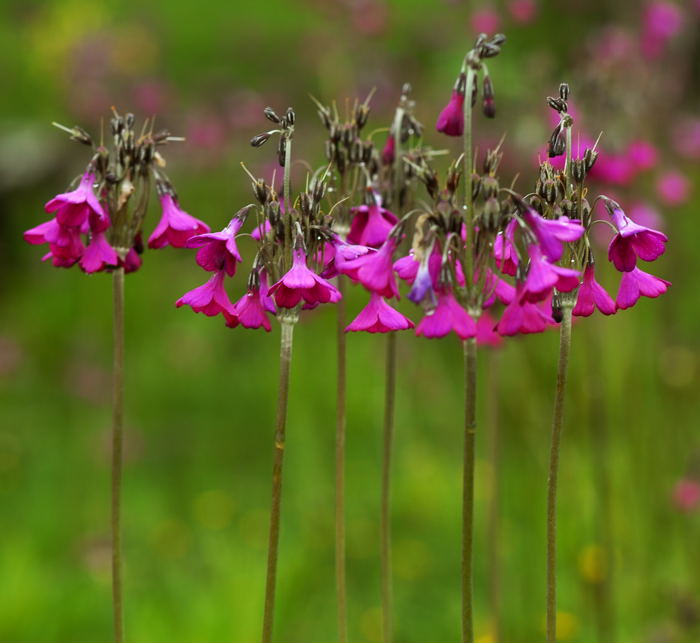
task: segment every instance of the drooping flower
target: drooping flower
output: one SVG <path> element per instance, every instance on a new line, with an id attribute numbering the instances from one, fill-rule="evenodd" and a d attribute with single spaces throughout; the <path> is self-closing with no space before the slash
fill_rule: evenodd
<path id="1" fill-rule="evenodd" d="M 497 332 L 503 336 L 512 336 L 518 334 L 526 334 L 543 332 L 550 325 L 555 324 L 550 313 L 545 312 L 543 305 L 536 304 L 525 301 L 520 297 L 516 297 L 505 309 L 496 327 Z"/>
<path id="2" fill-rule="evenodd" d="M 419 264 L 410 292 L 408 294 L 408 299 L 417 304 L 421 302 L 428 294 L 433 292 L 434 286 L 437 282 L 437 278 L 439 274 L 441 262 L 440 252 L 430 249 L 425 254 L 422 260 Z"/>
<path id="3" fill-rule="evenodd" d="M 583 227 L 579 221 L 569 219 L 566 215 L 556 220 L 542 218 L 533 208 L 526 208 L 523 213 L 523 218 L 537 238 L 543 254 L 549 260 L 555 262 L 561 259 L 563 252 L 563 243 L 571 243 L 581 238 L 585 231 Z"/>
<path id="4" fill-rule="evenodd" d="M 223 314 L 229 324 L 236 320 L 236 313 L 225 289 L 224 284 L 224 279 L 226 274 L 224 270 L 219 270 L 204 284 L 188 292 L 176 301 L 177 308 L 186 305 L 190 306 L 194 312 L 202 312 L 208 316 L 214 316 L 219 314 Z"/>
<path id="5" fill-rule="evenodd" d="M 487 310 L 483 310 L 476 323 L 476 336 L 478 345 L 498 346 L 503 342 L 502 338 L 494 329 L 496 323 L 494 319 Z"/>
<path id="6" fill-rule="evenodd" d="M 651 298 L 655 298 L 666 292 L 671 282 L 645 272 L 637 268 L 633 268 L 631 271 L 623 272 L 616 300 L 617 307 L 620 309 L 626 309 L 634 306 L 641 296 L 645 296 Z"/>
<path id="7" fill-rule="evenodd" d="M 293 308 L 299 304 L 302 299 L 308 304 L 313 305 L 321 303 L 336 302 L 340 299 L 341 295 L 337 288 L 308 268 L 304 249 L 298 248 L 293 251 L 293 264 L 289 271 L 269 289 L 269 294 L 274 296 L 275 303 L 281 308 Z"/>
<path id="8" fill-rule="evenodd" d="M 373 333 L 382 333 L 408 329 L 414 327 L 414 323 L 409 319 L 389 305 L 382 296 L 372 291 L 370 296 L 370 300 L 365 307 L 350 324 L 346 327 L 345 331 L 350 332 L 363 331 Z"/>
<path id="9" fill-rule="evenodd" d="M 663 254 L 667 237 L 662 232 L 636 224 L 626 216 L 620 207 L 614 202 L 606 201 L 606 207 L 613 222 L 618 231 L 610 243 L 608 250 L 608 258 L 620 272 L 628 272 L 634 269 L 638 257 L 645 261 L 653 261 Z"/>
<path id="10" fill-rule="evenodd" d="M 347 239 L 350 244 L 373 247 L 380 247 L 386 240 L 387 236 L 398 220 L 394 214 L 376 203 L 368 205 L 363 205 L 351 208 L 350 212 L 353 216 Z"/>
<path id="11" fill-rule="evenodd" d="M 94 273 L 102 270 L 107 266 L 117 266 L 119 262 L 119 257 L 114 248 L 110 245 L 105 236 L 104 232 L 92 233 L 92 239 L 85 249 L 79 261 L 80 267 L 87 273 Z"/>
<path id="12" fill-rule="evenodd" d="M 272 229 L 272 225 L 267 218 L 263 223 L 255 227 L 251 234 L 252 238 L 257 241 L 261 241 L 264 236 Z"/>
<path id="13" fill-rule="evenodd" d="M 463 92 L 456 88 L 452 92 L 450 100 L 439 116 L 436 125 L 436 130 L 450 136 L 462 136 L 464 129 L 464 116 L 463 109 L 465 97 Z"/>
<path id="14" fill-rule="evenodd" d="M 528 254 L 530 258 L 530 264 L 523 288 L 522 296 L 525 301 L 532 302 L 543 301 L 554 287 L 561 292 L 569 292 L 575 289 L 579 284 L 579 275 L 578 271 L 553 264 L 548 261 L 537 244 L 531 244 L 528 248 Z"/>
<path id="15" fill-rule="evenodd" d="M 55 213 L 55 218 L 60 225 L 79 227 L 87 221 L 91 212 L 100 218 L 105 218 L 106 216 L 103 208 L 94 192 L 95 174 L 89 169 L 83 176 L 77 189 L 58 195 L 45 204 L 46 213 Z"/>
<path id="16" fill-rule="evenodd" d="M 341 273 L 343 267 L 347 262 L 374 251 L 374 249 L 365 246 L 347 243 L 337 236 L 336 236 L 331 243 L 326 244 L 326 248 L 331 247 L 333 251 L 333 255 L 330 261 L 325 262 L 325 268 L 321 276 L 326 279 L 330 279 Z"/>
<path id="17" fill-rule="evenodd" d="M 229 276 L 234 276 L 236 269 L 236 265 L 242 261 L 236 242 L 236 235 L 244 224 L 249 208 L 245 208 L 232 218 L 228 225 L 220 232 L 200 234 L 187 240 L 186 247 L 191 248 L 199 248 L 196 257 L 196 261 L 204 270 L 213 271 L 224 269 Z"/>
<path id="18" fill-rule="evenodd" d="M 595 272 L 593 264 L 588 264 L 584 270 L 583 281 L 581 286 L 578 292 L 576 305 L 572 311 L 573 315 L 585 317 L 591 315 L 596 308 L 602 313 L 606 315 L 611 315 L 616 312 L 617 307 L 613 299 L 595 279 Z"/>
<path id="19" fill-rule="evenodd" d="M 476 323 L 456 299 L 452 291 L 448 289 L 443 289 L 438 294 L 438 304 L 435 310 L 425 315 L 416 329 L 416 334 L 431 338 L 442 337 L 454 331 L 461 339 L 465 339 L 476 336 Z"/>
<path id="20" fill-rule="evenodd" d="M 369 253 L 347 262 L 339 270 L 369 290 L 377 293 L 386 298 L 400 297 L 392 264 L 393 253 L 398 242 L 394 237 L 390 236 L 377 252 Z"/>
<path id="21" fill-rule="evenodd" d="M 158 224 L 148 240 L 148 247 L 153 248 L 162 248 L 168 245 L 178 248 L 184 248 L 191 237 L 211 232 L 209 226 L 182 210 L 171 194 L 167 193 L 160 195 L 162 209 L 162 215 Z"/>
<path id="22" fill-rule="evenodd" d="M 270 311 L 268 299 L 259 286 L 258 288 L 253 288 L 249 289 L 247 293 L 234 304 L 234 310 L 238 323 L 245 328 L 256 329 L 262 327 L 269 333 L 271 329 L 271 325 L 268 317 L 268 313 L 275 312 L 274 305 Z"/>

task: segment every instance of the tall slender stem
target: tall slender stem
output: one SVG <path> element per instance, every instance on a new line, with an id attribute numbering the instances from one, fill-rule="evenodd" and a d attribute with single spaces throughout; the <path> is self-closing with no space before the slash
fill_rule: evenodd
<path id="1" fill-rule="evenodd" d="M 381 506 L 381 560 L 382 582 L 382 619 L 383 643 L 390 643 L 393 639 L 392 614 L 392 580 L 390 504 L 391 496 L 391 470 L 393 443 L 396 375 L 396 339 L 395 332 L 389 332 L 387 336 L 386 353 L 386 370 L 385 409 L 383 435 L 383 456 Z"/>
<path id="2" fill-rule="evenodd" d="M 499 408 L 499 381 L 498 377 L 499 351 L 495 349 L 489 353 L 488 385 L 487 389 L 488 401 L 489 448 L 490 474 L 489 507 L 488 505 L 487 532 L 489 571 L 489 590 L 491 614 L 491 635 L 494 643 L 501 643 L 501 599 L 500 595 L 501 587 L 501 562 L 500 549 L 501 545 L 500 530 L 500 515 L 501 505 L 500 476 L 501 442 Z"/>
<path id="3" fill-rule="evenodd" d="M 338 276 L 338 288 L 341 294 L 341 298 L 337 303 L 337 388 L 336 411 L 336 442 L 335 446 L 336 470 L 335 484 L 336 500 L 335 524 L 336 534 L 335 542 L 337 607 L 338 629 L 338 642 L 343 643 L 347 642 L 347 618 L 345 528 L 345 452 L 346 430 L 346 354 L 345 317 L 345 278 L 342 274 Z"/>
<path id="4" fill-rule="evenodd" d="M 114 347 L 113 366 L 113 412 L 112 435 L 111 523 L 112 539 L 112 580 L 114 639 L 115 643 L 122 643 L 123 639 L 122 574 L 121 499 L 122 463 L 123 459 L 124 381 L 124 267 L 117 267 L 113 272 L 113 343 Z"/>
<path id="5" fill-rule="evenodd" d="M 475 80 L 475 70 L 468 64 L 466 75 L 465 95 L 463 112 L 464 118 L 463 141 L 463 180 L 465 187 L 464 203 L 465 209 L 464 215 L 467 232 L 467 242 L 466 263 L 465 267 L 468 293 L 473 289 L 473 247 L 473 225 L 474 221 L 472 181 L 473 166 L 472 119 L 472 96 Z"/>
<path id="6" fill-rule="evenodd" d="M 279 539 L 283 465 L 286 435 L 286 422 L 288 398 L 290 369 L 292 352 L 294 321 L 283 317 L 280 321 L 281 331 L 279 388 L 274 447 L 272 485 L 272 496 L 269 534 L 264 619 L 262 639 L 263 643 L 270 643 L 272 639 Z"/>
<path id="7" fill-rule="evenodd" d="M 547 643 L 556 643 L 556 620 L 557 616 L 556 597 L 556 531 L 557 517 L 556 513 L 557 491 L 561 435 L 564 411 L 564 404 L 571 340 L 572 306 L 571 302 L 565 302 L 562 308 L 563 316 L 560 327 L 560 345 L 555 398 L 553 416 L 548 482 L 547 519 L 547 596 L 546 639 Z"/>
<path id="8" fill-rule="evenodd" d="M 465 393 L 464 457 L 463 478 L 463 527 L 462 550 L 462 643 L 472 643 L 474 639 L 473 624 L 473 548 L 474 492 L 475 442 L 476 420 L 476 367 L 477 363 L 476 338 L 472 337 L 464 341 Z"/>

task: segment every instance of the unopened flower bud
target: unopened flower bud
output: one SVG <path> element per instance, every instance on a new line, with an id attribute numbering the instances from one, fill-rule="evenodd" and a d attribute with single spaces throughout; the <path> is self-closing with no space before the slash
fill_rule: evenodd
<path id="1" fill-rule="evenodd" d="M 598 152 L 592 149 L 586 149 L 583 159 L 585 166 L 586 173 L 590 171 L 594 165 L 598 157 Z"/>
<path id="2" fill-rule="evenodd" d="M 294 125 L 296 120 L 295 114 L 294 110 L 290 107 L 288 107 L 284 118 L 285 122 L 288 126 Z"/>
<path id="3" fill-rule="evenodd" d="M 354 119 L 356 125 L 359 131 L 365 126 L 368 120 L 370 110 L 368 106 L 363 103 L 358 106 L 355 110 Z"/>
<path id="4" fill-rule="evenodd" d="M 490 232 L 495 232 L 499 229 L 500 223 L 501 207 L 498 199 L 493 196 L 486 200 L 482 215 L 482 219 L 485 231 Z"/>
<path id="5" fill-rule="evenodd" d="M 263 111 L 266 118 L 274 123 L 278 124 L 281 123 L 281 118 L 277 114 L 272 107 L 266 106 Z"/>
<path id="6" fill-rule="evenodd" d="M 483 107 L 484 115 L 489 118 L 494 118 L 496 114 L 493 86 L 491 79 L 489 75 L 485 75 L 483 81 Z"/>
<path id="7" fill-rule="evenodd" d="M 567 101 L 569 96 L 570 90 L 569 85 L 566 83 L 561 83 L 559 87 L 559 96 L 563 101 Z"/>
<path id="8" fill-rule="evenodd" d="M 269 199 L 270 195 L 270 190 L 269 188 L 263 179 L 258 179 L 253 183 L 253 187 L 254 195 L 261 205 L 265 205 Z"/>
<path id="9" fill-rule="evenodd" d="M 495 177 L 491 176 L 485 176 L 481 178 L 481 193 L 484 199 L 489 199 L 496 196 L 499 190 L 499 182 Z"/>
<path id="10" fill-rule="evenodd" d="M 260 147 L 268 141 L 271 136 L 271 132 L 265 132 L 255 136 L 251 139 L 250 144 L 254 147 Z"/>

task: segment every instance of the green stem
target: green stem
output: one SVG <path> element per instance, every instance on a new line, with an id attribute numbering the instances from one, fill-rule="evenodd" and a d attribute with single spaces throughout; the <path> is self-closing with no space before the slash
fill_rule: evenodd
<path id="1" fill-rule="evenodd" d="M 270 643 L 272 639 L 279 539 L 283 464 L 286 435 L 286 422 L 288 398 L 290 369 L 292 353 L 293 333 L 295 320 L 287 318 L 280 319 L 281 333 L 280 358 L 280 374 L 273 463 L 271 514 L 269 532 L 264 618 L 262 639 L 263 643 Z"/>
<path id="2" fill-rule="evenodd" d="M 113 412 L 112 435 L 111 523 L 112 541 L 112 581 L 114 636 L 115 643 L 123 643 L 122 571 L 121 504 L 121 491 L 123 448 L 124 400 L 124 267 L 118 267 L 113 272 L 113 340 L 114 346 L 113 369 Z"/>
<path id="3" fill-rule="evenodd" d="M 556 527 L 557 517 L 556 513 L 557 491 L 561 435 L 564 410 L 564 404 L 571 340 L 572 306 L 570 302 L 562 306 L 563 318 L 560 327 L 560 345 L 555 398 L 553 416 L 548 482 L 547 521 L 547 596 L 546 639 L 547 643 L 556 643 L 556 620 L 557 616 L 556 595 Z"/>
<path id="4" fill-rule="evenodd" d="M 338 276 L 338 288 L 341 294 L 341 298 L 337 303 L 337 388 L 336 411 L 336 442 L 335 446 L 336 472 L 335 484 L 336 490 L 336 508 L 335 519 L 336 539 L 335 543 L 337 608 L 338 628 L 338 639 L 340 643 L 345 643 L 347 639 L 347 621 L 345 523 L 345 452 L 346 430 L 346 342 L 345 327 L 346 323 L 345 314 L 345 278 L 342 274 Z"/>
<path id="5" fill-rule="evenodd" d="M 500 528 L 500 510 L 501 501 L 500 480 L 501 438 L 500 434 L 498 362 L 499 350 L 492 350 L 489 355 L 489 367 L 488 374 L 489 380 L 487 388 L 488 402 L 489 445 L 490 475 L 490 485 L 487 528 L 489 572 L 489 586 L 491 614 L 491 635 L 494 643 L 501 643 L 501 602 L 500 591 L 501 587 Z"/>
<path id="6" fill-rule="evenodd" d="M 465 397 L 465 406 L 463 484 L 463 517 L 462 560 L 461 568 L 462 574 L 462 643 L 473 643 L 474 638 L 473 615 L 473 550 L 474 494 L 475 441 L 476 421 L 476 391 L 477 361 L 476 338 L 472 337 L 464 341 Z"/>
<path id="7" fill-rule="evenodd" d="M 391 470 L 393 443 L 396 374 L 396 332 L 391 332 L 387 334 L 386 357 L 386 374 L 385 407 L 383 439 L 382 489 L 381 498 L 381 561 L 382 583 L 382 619 L 383 643 L 391 643 L 393 639 L 392 614 L 391 530 L 390 513 L 391 485 Z"/>

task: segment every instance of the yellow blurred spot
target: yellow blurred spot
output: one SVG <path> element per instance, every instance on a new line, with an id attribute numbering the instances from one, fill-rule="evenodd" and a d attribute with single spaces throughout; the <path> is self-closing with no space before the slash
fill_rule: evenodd
<path id="1" fill-rule="evenodd" d="M 598 584 L 604 581 L 607 575 L 607 570 L 608 566 L 605 551 L 598 545 L 593 544 L 585 547 L 579 554 L 579 570 L 583 579 L 589 583 Z"/>
<path id="2" fill-rule="evenodd" d="M 495 639 L 493 638 L 491 634 L 486 634 L 476 639 L 476 643 L 495 643 Z"/>
<path id="3" fill-rule="evenodd" d="M 165 558 L 178 558 L 184 555 L 188 549 L 191 538 L 188 529 L 184 524 L 174 520 L 164 520 L 156 527 L 151 536 L 153 547 L 159 555 Z"/>
<path id="4" fill-rule="evenodd" d="M 397 576 L 406 580 L 415 580 L 423 576 L 430 563 L 430 553 L 426 545 L 422 541 L 414 540 L 401 540 L 395 543 L 393 552 L 394 570 Z"/>
<path id="5" fill-rule="evenodd" d="M 381 626 L 382 614 L 380 608 L 371 608 L 362 613 L 360 617 L 360 628 L 366 640 L 372 643 L 381 643 L 382 639 Z"/>
<path id="6" fill-rule="evenodd" d="M 557 615 L 556 638 L 560 641 L 570 641 L 577 635 L 579 627 L 578 619 L 573 614 L 566 612 L 558 612 Z"/>
<path id="7" fill-rule="evenodd" d="M 116 33 L 114 46 L 111 52 L 112 56 L 112 62 L 115 68 L 126 75 L 144 72 L 144 69 L 149 70 L 154 66 L 158 56 L 158 47 L 151 33 L 142 26 L 132 24 L 123 28 Z"/>
<path id="8" fill-rule="evenodd" d="M 217 530 L 222 529 L 230 523 L 233 513 L 233 502 L 229 495 L 221 490 L 210 490 L 200 494 L 194 501 L 194 511 L 197 521 L 204 527 L 208 529 Z"/>

